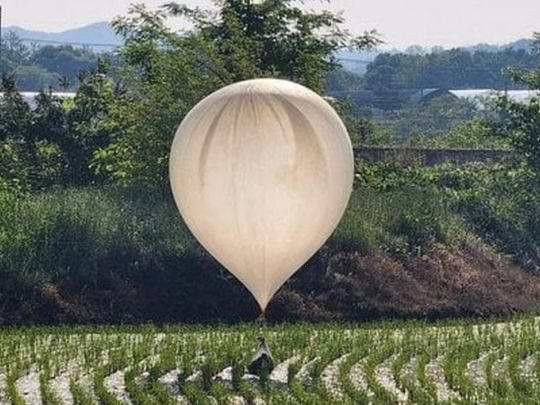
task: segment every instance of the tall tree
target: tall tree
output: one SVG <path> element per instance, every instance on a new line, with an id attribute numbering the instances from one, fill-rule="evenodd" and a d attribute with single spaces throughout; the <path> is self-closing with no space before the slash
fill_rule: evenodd
<path id="1" fill-rule="evenodd" d="M 42 93 L 37 96 L 35 102 L 35 108 L 31 108 L 18 92 L 14 78 L 10 76 L 3 76 L 0 90 L 5 94 L 0 100 L 0 189 L 4 188 L 26 190 L 46 188 L 56 184 L 66 184 L 69 180 L 67 173 L 68 162 L 65 157 L 66 143 L 69 138 L 66 122 L 65 111 L 62 107 L 62 101 L 49 93 Z"/>
<path id="2" fill-rule="evenodd" d="M 56 74 L 62 77 L 66 77 L 74 82 L 80 72 L 87 72 L 96 68 L 98 57 L 95 53 L 88 49 L 80 49 L 74 48 L 70 45 L 54 46 L 47 45 L 37 48 L 30 58 L 30 62 L 40 66 L 48 71 Z"/>
<path id="3" fill-rule="evenodd" d="M 258 77 L 276 77 L 289 79 L 305 85 L 316 91 L 323 91 L 328 73 L 337 67 L 333 54 L 343 47 L 368 47 L 378 42 L 375 31 L 358 36 L 351 35 L 344 27 L 343 16 L 326 11 L 313 12 L 297 6 L 293 0 L 215 0 L 215 9 L 205 10 L 171 2 L 156 12 L 151 12 L 140 5 L 132 7 L 128 16 L 115 20 L 114 27 L 126 39 L 122 52 L 127 65 L 120 74 L 130 91 L 124 98 L 118 99 L 108 115 L 109 120 L 119 123 L 109 145 L 95 153 L 94 167 L 118 180 L 130 181 L 142 181 L 153 184 L 166 184 L 169 148 L 176 128 L 187 112 L 202 98 L 222 86 L 241 80 Z M 166 19 L 175 17 L 187 20 L 192 28 L 186 31 L 174 32 L 167 28 Z"/>
<path id="4" fill-rule="evenodd" d="M 533 51 L 537 59 L 537 67 L 534 69 L 523 69 L 513 68 L 508 70 L 509 76 L 516 82 L 526 87 L 531 90 L 537 90 L 539 93 L 527 103 L 517 102 L 507 97 L 501 97 L 498 101 L 497 105 L 503 118 L 502 122 L 497 122 L 494 128 L 499 135 L 507 139 L 510 143 L 524 158 L 528 165 L 536 175 L 536 178 L 540 183 L 540 33 L 534 34 Z"/>

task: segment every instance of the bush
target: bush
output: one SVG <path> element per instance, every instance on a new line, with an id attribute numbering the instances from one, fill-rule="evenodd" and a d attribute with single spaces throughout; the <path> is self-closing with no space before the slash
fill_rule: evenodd
<path id="1" fill-rule="evenodd" d="M 3 271 L 39 278 L 43 281 L 54 281 L 66 275 L 75 276 L 88 283 L 95 283 L 99 273 L 112 269 L 117 273 L 131 272 L 135 264 L 143 259 L 149 246 L 163 254 L 176 250 L 181 253 L 191 242 L 182 223 L 175 218 L 175 212 L 166 205 L 151 197 L 136 196 L 134 192 L 113 192 L 93 188 L 81 190 L 56 190 L 46 193 L 40 193 L 23 198 L 4 194 L 1 208 L 7 215 L 0 219 L 0 228 L 3 236 L 0 242 Z"/>
<path id="2" fill-rule="evenodd" d="M 531 271 L 540 271 L 540 214 L 540 194 L 534 172 L 519 163 L 472 163 L 459 166 L 447 164 L 435 167 L 428 167 L 417 165 L 403 165 L 398 162 L 373 164 L 364 164 L 359 168 L 358 181 L 360 187 L 374 190 L 379 193 L 401 193 L 408 188 L 418 188 L 418 196 L 407 201 L 403 200 L 396 205 L 403 216 L 397 223 L 392 233 L 407 235 L 409 245 L 424 245 L 430 240 L 459 245 L 462 237 L 469 233 L 474 233 L 487 244 L 493 246 L 501 252 L 510 255 L 516 263 Z M 388 205 L 392 198 L 386 197 L 384 203 Z M 411 212 L 410 207 L 415 207 Z"/>
<path id="3" fill-rule="evenodd" d="M 0 272 L 3 281 L 0 287 L 0 295 L 3 299 L 5 316 L 12 317 L 9 322 L 27 322 L 31 319 L 46 323 L 60 316 L 68 320 L 102 321 L 136 317 L 155 320 L 178 319 L 171 307 L 172 302 L 178 310 L 186 312 L 184 320 L 191 320 L 210 315 L 218 317 L 221 310 L 236 306 L 236 312 L 227 315 L 234 317 L 246 310 L 256 312 L 253 303 L 247 299 L 242 287 L 229 276 L 224 276 L 217 263 L 204 252 L 192 237 L 180 219 L 169 195 L 135 189 L 123 190 L 89 188 L 85 189 L 64 189 L 28 195 L 0 194 Z M 233 295 L 221 294 L 223 301 L 209 300 L 209 296 L 219 295 L 224 290 Z M 17 307 L 23 300 L 28 307 L 23 310 Z M 224 289 L 224 283 L 233 285 Z M 246 303 L 238 302 L 240 296 Z"/>
<path id="4" fill-rule="evenodd" d="M 348 208 L 338 228 L 328 244 L 337 251 L 359 252 L 365 254 L 380 254 L 403 255 L 418 254 L 427 250 L 436 242 L 444 242 L 455 245 L 467 232 L 462 226 L 461 219 L 450 211 L 444 194 L 434 188 L 404 187 L 399 189 L 377 190 L 363 185 L 354 191 Z"/>

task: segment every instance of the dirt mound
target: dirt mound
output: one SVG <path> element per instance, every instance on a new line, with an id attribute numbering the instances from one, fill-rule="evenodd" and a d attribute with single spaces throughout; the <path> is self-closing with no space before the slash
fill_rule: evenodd
<path id="1" fill-rule="evenodd" d="M 266 316 L 269 321 L 315 320 L 363 320 L 383 318 L 427 318 L 432 319 L 452 317 L 506 315 L 519 312 L 537 312 L 540 308 L 540 276 L 528 273 L 484 247 L 469 247 L 458 251 L 436 244 L 428 254 L 417 257 L 389 257 L 367 256 L 356 253 L 332 252 L 327 248 L 323 249 L 298 272 L 271 302 Z M 157 323 L 194 322 L 252 322 L 259 312 L 257 304 L 243 286 L 208 256 L 200 256 L 195 259 L 166 258 L 146 263 L 136 275 L 114 274 L 101 278 L 97 284 L 78 284 L 65 277 L 45 284 L 38 290 L 22 289 L 18 300 L 0 298 L 0 322 L 5 324 L 110 323 L 120 322 L 125 323 L 153 322 Z"/>
<path id="2" fill-rule="evenodd" d="M 453 251 L 442 245 L 436 245 L 429 254 L 404 260 L 396 258 L 365 256 L 348 253 L 340 253 L 330 258 L 324 276 L 315 286 L 306 272 L 301 274 L 276 298 L 269 315 L 281 319 L 306 319 L 317 320 L 333 318 L 352 319 L 373 319 L 383 317 L 409 317 L 435 318 L 461 316 L 484 316 L 505 315 L 518 312 L 534 312 L 539 309 L 540 287 L 540 277 L 530 274 L 515 266 L 483 247 L 470 247 L 460 251 Z"/>

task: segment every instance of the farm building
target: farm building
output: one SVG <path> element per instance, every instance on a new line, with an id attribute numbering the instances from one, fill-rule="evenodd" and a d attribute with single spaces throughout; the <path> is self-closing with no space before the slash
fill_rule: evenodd
<path id="1" fill-rule="evenodd" d="M 443 89 L 424 89 L 420 90 L 414 89 L 405 89 L 403 90 L 393 90 L 377 92 L 372 90 L 348 91 L 336 91 L 328 92 L 328 96 L 332 97 L 339 100 L 349 100 L 357 104 L 368 106 L 376 110 L 389 111 L 394 111 L 402 109 L 406 105 L 410 103 L 421 103 L 428 102 L 436 98 L 444 96 L 458 99 L 447 90 Z"/>

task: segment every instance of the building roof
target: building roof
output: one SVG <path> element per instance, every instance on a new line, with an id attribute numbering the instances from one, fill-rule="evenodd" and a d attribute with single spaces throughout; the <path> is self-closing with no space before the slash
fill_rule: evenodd
<path id="1" fill-rule="evenodd" d="M 378 92 L 369 90 L 349 91 L 338 91 L 328 92 L 327 95 L 336 99 L 349 99 L 359 104 L 363 104 L 383 110 L 399 110 L 409 103 L 417 103 L 426 102 L 443 95 L 450 95 L 455 98 L 448 90 L 439 88 L 431 88 L 429 89 L 405 89 L 384 91 Z"/>
<path id="2" fill-rule="evenodd" d="M 426 89 L 422 89 L 413 94 L 410 99 L 411 102 L 418 103 L 428 102 L 433 99 L 442 96 L 449 96 L 457 99 L 457 96 L 451 93 L 449 90 L 441 88 L 428 88 Z"/>

